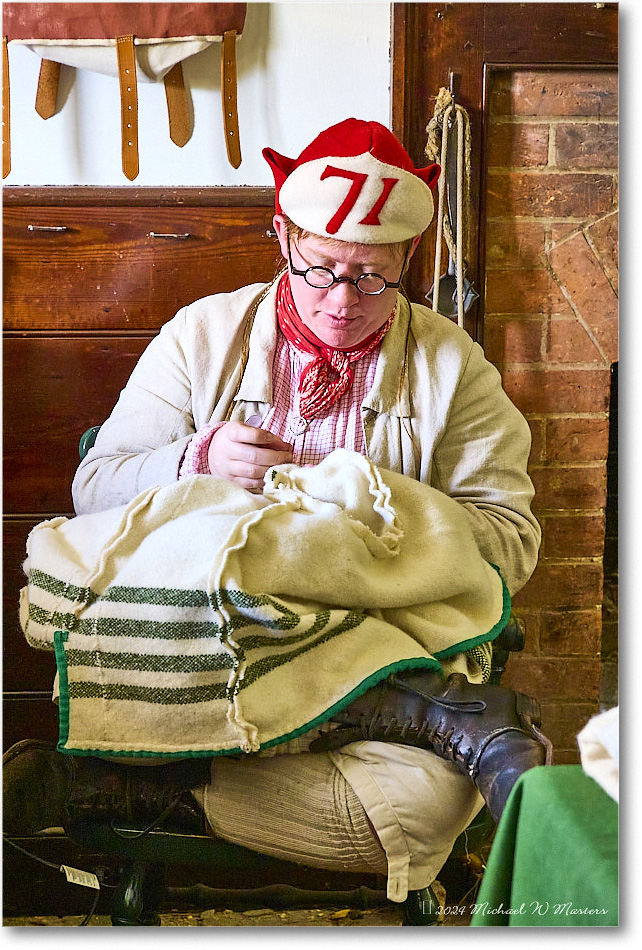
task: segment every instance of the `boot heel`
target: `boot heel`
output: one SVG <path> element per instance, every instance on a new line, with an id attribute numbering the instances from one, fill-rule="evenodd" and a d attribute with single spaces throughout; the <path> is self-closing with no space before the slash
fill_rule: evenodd
<path id="1" fill-rule="evenodd" d="M 541 727 L 541 708 L 539 702 L 534 698 L 520 692 L 516 692 L 516 710 L 519 717 L 535 727 Z"/>

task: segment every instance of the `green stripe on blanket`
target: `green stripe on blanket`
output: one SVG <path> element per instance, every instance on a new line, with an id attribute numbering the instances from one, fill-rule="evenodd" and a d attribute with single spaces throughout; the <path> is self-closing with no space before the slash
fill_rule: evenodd
<path id="1" fill-rule="evenodd" d="M 29 570 L 29 579 L 30 583 L 54 595 L 79 604 L 89 604 L 93 602 L 97 596 L 91 589 L 78 587 L 66 581 L 59 579 L 36 568 Z"/>
<path id="2" fill-rule="evenodd" d="M 128 684 L 100 684 L 92 682 L 76 682 L 69 685 L 69 699 L 100 699 L 128 701 L 135 701 L 143 703 L 170 706 L 174 707 L 196 703 L 202 703 L 214 700 L 226 700 L 225 684 L 197 686 L 181 689 L 173 688 L 145 687 Z"/>
<path id="3" fill-rule="evenodd" d="M 99 667 L 103 669 L 123 669 L 171 673 L 190 673 L 229 670 L 233 665 L 233 659 L 227 654 L 202 654 L 198 656 L 174 654 L 170 655 L 150 655 L 128 652 L 117 652 L 77 650 L 71 649 L 65 653 L 67 666 Z"/>

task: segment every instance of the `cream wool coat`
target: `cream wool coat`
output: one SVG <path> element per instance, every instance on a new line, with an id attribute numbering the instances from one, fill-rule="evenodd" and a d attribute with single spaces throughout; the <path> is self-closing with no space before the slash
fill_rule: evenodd
<path id="1" fill-rule="evenodd" d="M 535 568 L 541 530 L 529 507 L 534 489 L 525 469 L 531 442 L 528 425 L 503 391 L 499 374 L 468 335 L 447 319 L 421 305 L 411 305 L 400 294 L 396 318 L 383 342 L 373 386 L 361 409 L 368 455 L 374 464 L 413 477 L 449 495 L 463 506 L 482 557 L 497 566 L 511 595 L 522 588 Z M 206 297 L 184 308 L 161 331 L 142 356 L 109 419 L 103 423 L 95 446 L 79 467 L 73 485 L 74 504 L 79 515 L 127 503 L 146 488 L 175 482 L 188 439 L 204 424 L 232 418 L 242 421 L 266 410 L 272 403 L 272 368 L 277 338 L 274 288 L 257 283 L 232 293 Z M 420 749 L 389 743 L 362 741 L 328 754 L 357 794 L 385 850 L 388 862 L 387 894 L 390 900 L 403 901 L 409 890 L 427 887 L 440 871 L 456 839 L 484 803 L 472 783 L 450 763 Z M 479 683 L 482 673 L 470 657 L 460 653 L 441 663 L 445 675 L 457 670 Z M 277 748 L 293 755 L 292 767 L 317 730 Z M 221 803 L 211 790 L 205 792 L 205 811 L 214 829 Z M 241 759 L 250 788 L 255 755 Z M 246 363 L 243 359 L 245 325 L 249 334 Z"/>
<path id="2" fill-rule="evenodd" d="M 384 340 L 372 389 L 361 408 L 368 455 L 376 465 L 411 476 L 449 495 L 464 506 L 482 557 L 498 567 L 511 595 L 521 588 L 535 569 L 541 530 L 529 507 L 534 489 L 525 469 L 531 442 L 527 423 L 503 391 L 499 374 L 469 335 L 438 314 L 399 295 L 397 317 Z M 256 414 L 263 414 L 272 403 L 272 366 L 276 346 L 275 285 L 253 284 L 232 293 L 207 296 L 180 310 L 164 327 L 142 355 L 109 418 L 102 425 L 96 444 L 78 468 L 72 488 L 76 513 L 83 514 L 125 504 L 148 487 L 174 483 L 189 439 L 202 425 L 231 418 L 242 421 Z M 249 331 L 249 350 L 245 364 L 242 357 L 246 327 Z"/>

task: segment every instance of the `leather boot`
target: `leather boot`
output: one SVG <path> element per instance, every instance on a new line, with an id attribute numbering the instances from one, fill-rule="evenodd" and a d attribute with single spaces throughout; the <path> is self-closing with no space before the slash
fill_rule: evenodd
<path id="1" fill-rule="evenodd" d="M 191 833 L 206 833 L 206 824 L 202 810 L 189 790 L 210 782 L 210 759 L 185 759 L 165 765 L 147 766 L 123 765 L 95 757 L 75 756 L 58 752 L 52 744 L 36 740 L 23 740 L 10 748 L 3 756 L 3 813 L 4 833 L 10 835 L 29 835 L 50 827 L 65 827 L 74 820 L 93 819 L 114 819 L 145 822 L 155 827 L 167 818 L 171 819 L 172 826 Z"/>
<path id="2" fill-rule="evenodd" d="M 494 820 L 498 822 L 509 794 L 519 775 L 533 767 L 551 763 L 552 745 L 539 730 L 541 719 L 539 705 L 535 699 L 499 686 L 471 684 L 462 673 L 453 673 L 446 681 L 441 675 L 425 671 L 409 671 L 390 676 L 334 715 L 331 720 L 340 726 L 322 735 L 311 744 L 311 752 L 337 748 L 353 741 L 368 740 L 393 742 L 423 748 L 456 765 L 460 772 L 470 777 L 484 798 Z"/>

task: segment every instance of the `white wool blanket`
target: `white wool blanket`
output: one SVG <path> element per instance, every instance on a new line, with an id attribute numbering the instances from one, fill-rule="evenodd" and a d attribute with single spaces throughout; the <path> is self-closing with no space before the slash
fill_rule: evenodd
<path id="1" fill-rule="evenodd" d="M 264 494 L 252 494 L 226 480 L 200 475 L 141 493 L 127 506 L 68 519 L 58 518 L 38 524 L 29 535 L 24 569 L 29 582 L 21 594 L 21 626 L 31 646 L 56 651 L 60 728 L 59 749 L 109 755 L 207 755 L 257 751 L 306 733 L 393 671 L 419 667 L 438 670 L 440 659 L 494 638 L 508 621 L 511 603 L 498 571 L 481 558 L 462 507 L 443 493 L 403 475 L 379 469 L 359 454 L 338 449 L 315 467 L 278 466 L 266 473 Z"/>

